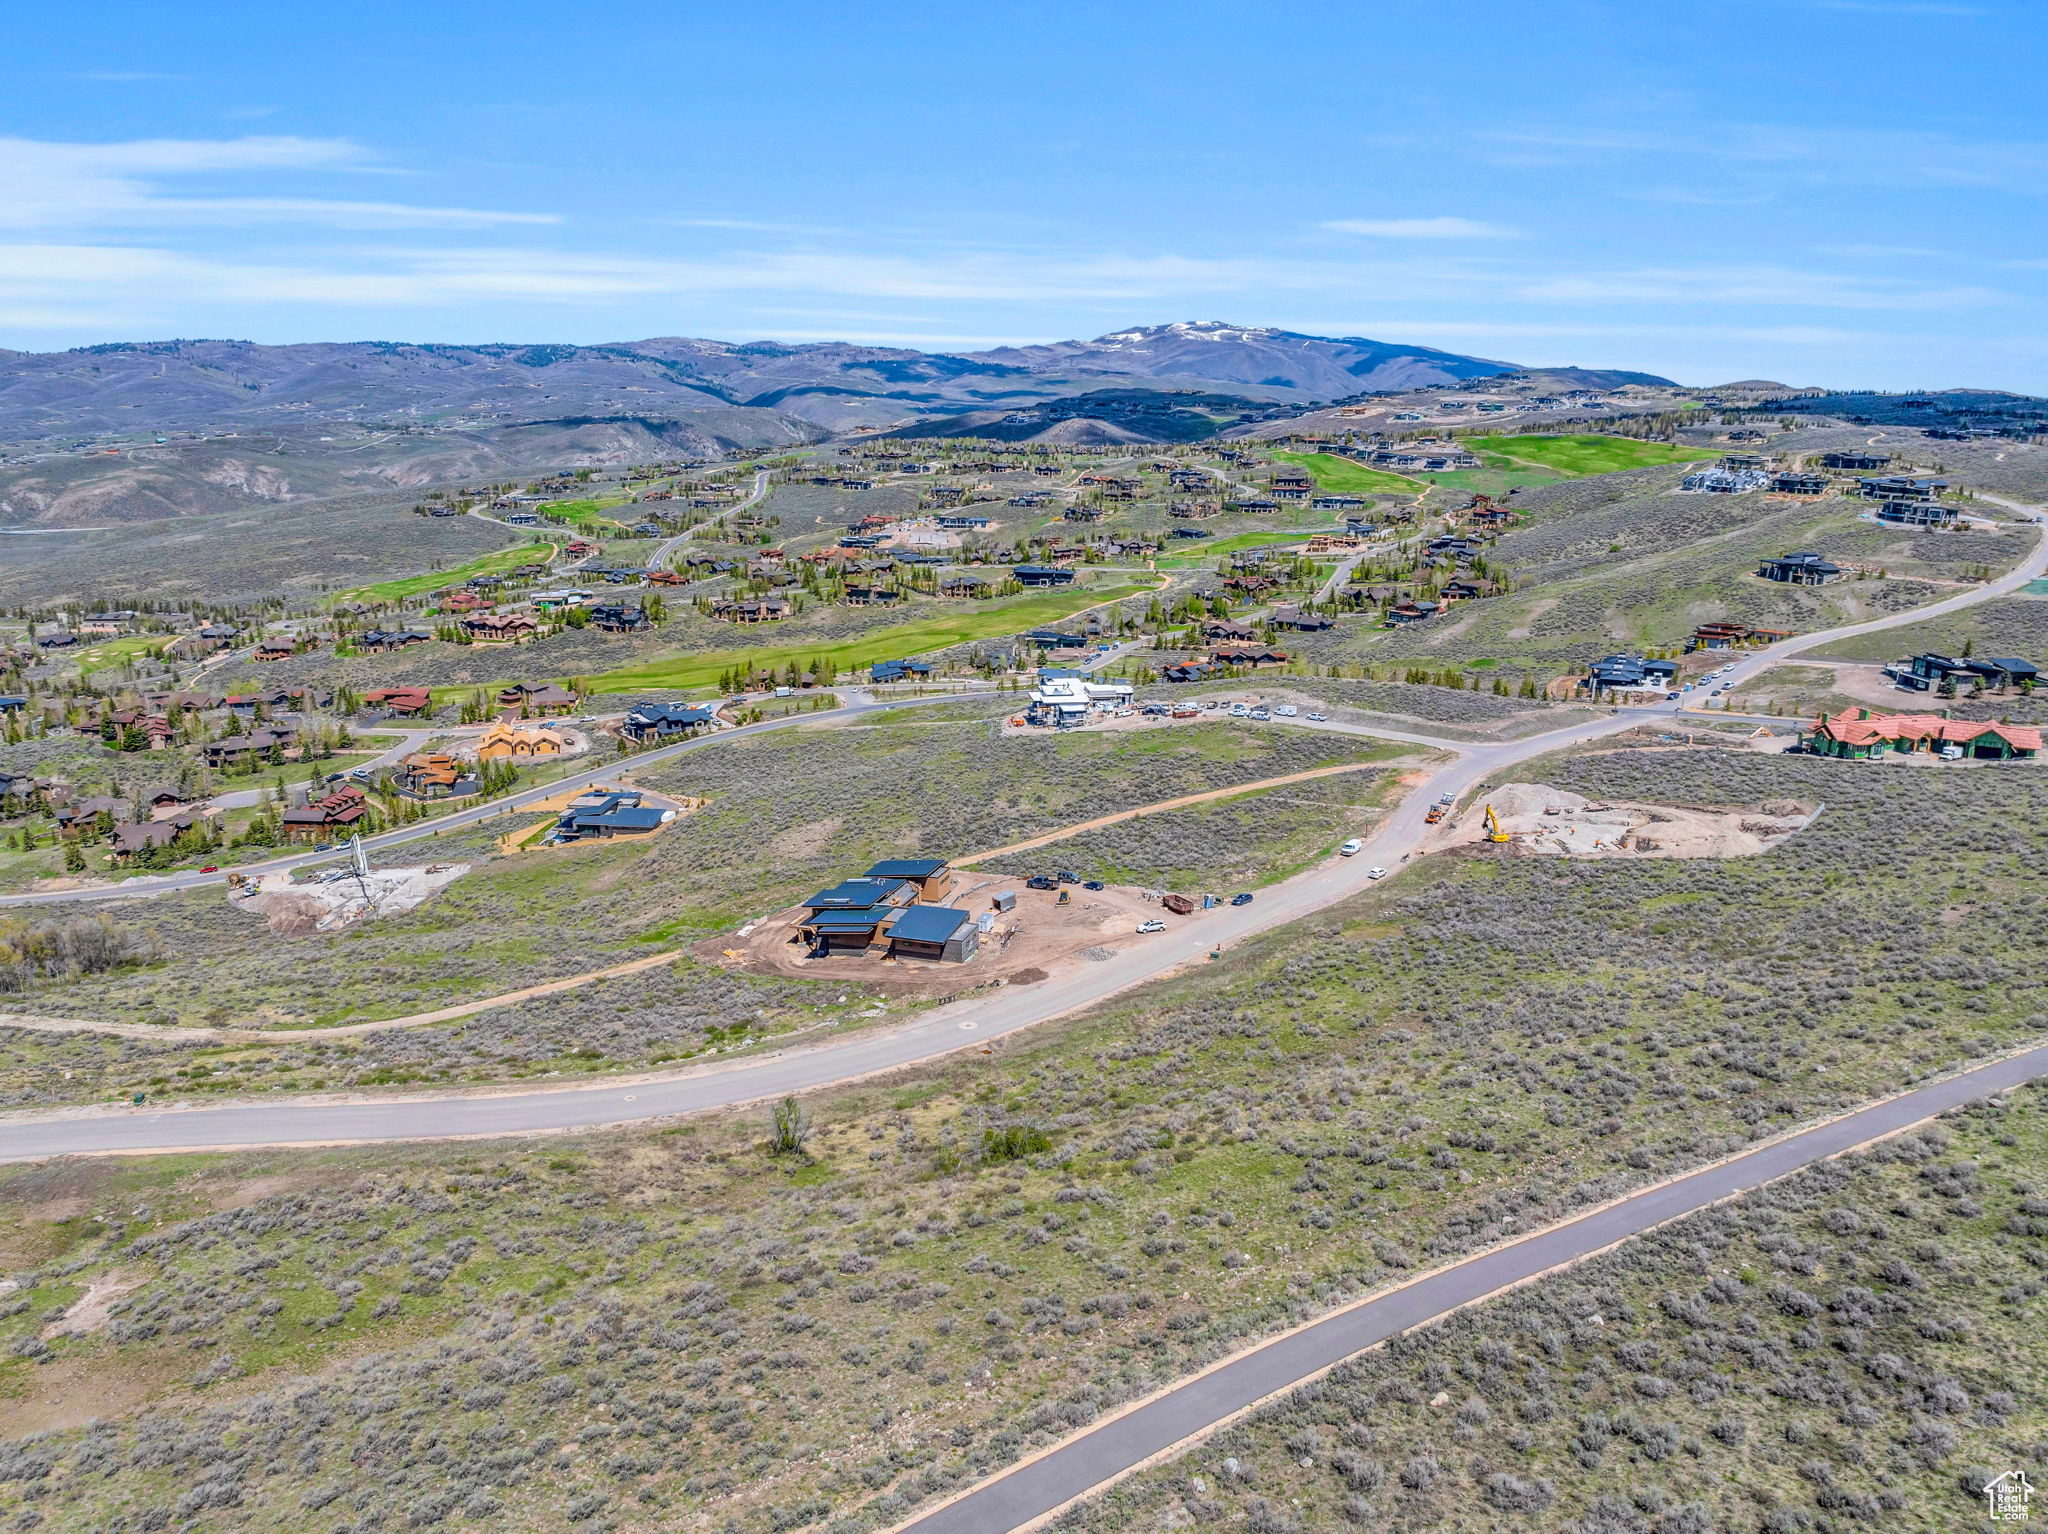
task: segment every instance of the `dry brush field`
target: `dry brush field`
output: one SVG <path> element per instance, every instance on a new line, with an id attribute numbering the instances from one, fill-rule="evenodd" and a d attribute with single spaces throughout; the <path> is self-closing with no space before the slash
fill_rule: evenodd
<path id="1" fill-rule="evenodd" d="M 1256 1337 L 1407 1272 L 2042 1031 L 2048 996 L 2036 959 L 2048 906 L 2032 772 L 1921 773 L 1707 750 L 1638 750 L 1553 763 L 1548 780 L 1584 794 L 1679 804 L 1825 800 L 1818 823 L 1768 856 L 1727 862 L 1587 863 L 1466 855 L 1252 944 L 1223 962 L 965 1062 L 819 1098 L 806 1152 L 777 1154 L 754 1116 L 548 1142 L 97 1162 L 0 1173 L 12 1214 L 0 1389 L 15 1439 L 0 1466 L 0 1512 L 57 1528 L 499 1528 L 870 1529 Z M 1141 1518 L 1276 1530 L 1482 1524 L 1602 1530 L 1811 1530 L 1827 1519 L 1962 1517 L 1945 1488 L 2039 1430 L 2038 1374 L 2015 1327 L 2034 1307 L 2040 1132 L 2033 1106 L 1758 1199 L 1615 1258 L 1401 1347 L 1237 1439 L 1242 1476 L 1217 1480 L 1209 1451 L 1132 1489 Z M 51 1407 L 89 1393 L 134 1405 L 92 1427 Z M 92 1327 L 61 1335 L 73 1305 Z"/>

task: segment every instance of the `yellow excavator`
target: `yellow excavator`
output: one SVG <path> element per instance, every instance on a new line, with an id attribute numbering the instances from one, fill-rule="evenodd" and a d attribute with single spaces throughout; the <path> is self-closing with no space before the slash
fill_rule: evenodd
<path id="1" fill-rule="evenodd" d="M 1485 808 L 1484 818 L 1487 828 L 1487 840 L 1493 843 L 1508 843 L 1511 839 L 1510 834 L 1504 830 L 1492 806 L 1488 804 Z"/>

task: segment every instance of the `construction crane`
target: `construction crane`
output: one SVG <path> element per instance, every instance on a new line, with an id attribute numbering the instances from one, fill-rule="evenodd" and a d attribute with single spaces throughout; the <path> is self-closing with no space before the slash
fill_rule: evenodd
<path id="1" fill-rule="evenodd" d="M 1490 802 L 1485 808 L 1484 817 L 1487 828 L 1487 839 L 1493 843 L 1506 843 L 1510 841 L 1510 835 L 1502 826 Z"/>

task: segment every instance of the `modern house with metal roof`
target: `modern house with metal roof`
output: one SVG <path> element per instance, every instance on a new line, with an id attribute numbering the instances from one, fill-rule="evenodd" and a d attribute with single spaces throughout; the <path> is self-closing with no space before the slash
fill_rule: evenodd
<path id="1" fill-rule="evenodd" d="M 1848 572 L 1814 552 L 1800 551 L 1776 558 L 1767 558 L 1760 563 L 1757 573 L 1760 577 L 1782 583 L 1815 586 L 1830 583 L 1845 576 Z"/>
<path id="2" fill-rule="evenodd" d="M 1587 685 L 1597 695 L 1604 692 L 1653 691 L 1662 692 L 1674 685 L 1679 669 L 1677 663 L 1666 660 L 1655 660 L 1615 653 L 1598 661 L 1589 668 Z"/>
<path id="3" fill-rule="evenodd" d="M 897 906 L 911 904 L 916 898 L 918 887 L 906 879 L 864 876 L 850 878 L 816 893 L 800 904 L 812 912 L 859 909 L 877 906 Z"/>
<path id="4" fill-rule="evenodd" d="M 941 902 L 952 892 L 953 874 L 949 863 L 943 859 L 894 859 L 878 862 L 871 866 L 862 878 L 887 881 L 897 880 L 906 881 L 915 886 L 917 901 Z"/>
<path id="5" fill-rule="evenodd" d="M 886 927 L 890 956 L 900 958 L 915 958 L 955 963 L 968 962 L 978 953 L 979 930 L 973 916 L 965 910 L 943 905 L 916 905 L 905 910 Z"/>

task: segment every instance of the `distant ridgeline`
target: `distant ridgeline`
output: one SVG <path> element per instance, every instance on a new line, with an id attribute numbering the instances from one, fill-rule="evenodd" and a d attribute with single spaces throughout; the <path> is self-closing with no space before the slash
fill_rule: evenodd
<path id="1" fill-rule="evenodd" d="M 1825 415 L 1861 425 L 1902 426 L 2023 437 L 2048 433 L 2048 399 L 1993 391 L 1953 390 L 1930 393 L 1889 393 L 1866 391 L 1806 394 L 1766 401 L 1757 408 L 1780 413 Z"/>

